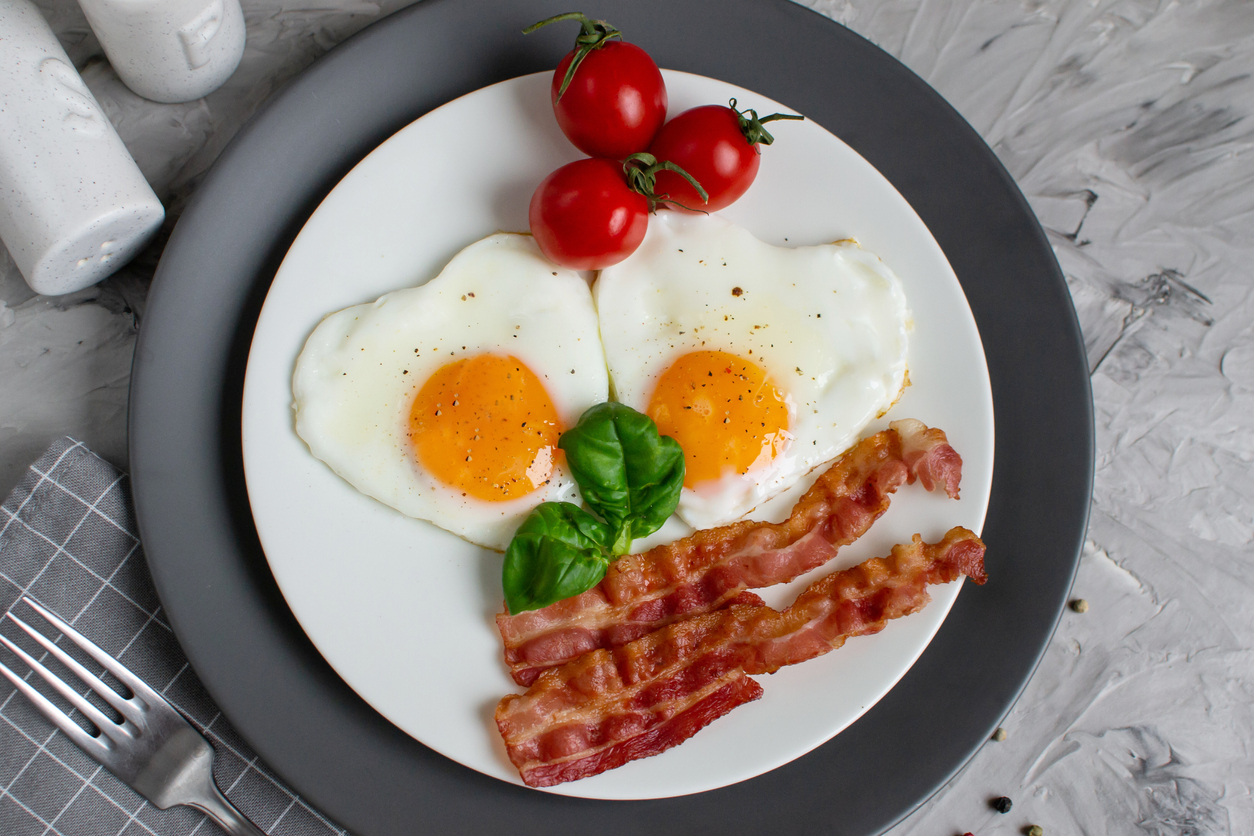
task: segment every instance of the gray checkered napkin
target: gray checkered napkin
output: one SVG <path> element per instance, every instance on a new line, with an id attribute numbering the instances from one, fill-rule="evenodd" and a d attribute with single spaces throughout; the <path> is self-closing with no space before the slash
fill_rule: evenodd
<path id="1" fill-rule="evenodd" d="M 19 600 L 27 595 L 60 615 L 159 691 L 204 733 L 216 749 L 216 780 L 228 797 L 263 830 L 277 836 L 345 835 L 279 781 L 233 730 L 209 698 L 182 653 L 156 597 L 137 536 L 127 477 L 79 443 L 66 437 L 53 445 L 33 466 L 0 507 L 0 608 L 38 626 L 44 623 Z M 38 714 L 7 680 L 0 678 L 0 833 L 4 836 L 212 836 L 221 832 L 200 813 L 188 808 L 156 809 L 90 759 Z M 5 618 L 0 631 L 64 677 L 67 671 Z M 2 645 L 0 662 L 38 686 L 73 717 L 82 718 Z M 100 674 L 102 669 L 74 648 L 75 655 Z"/>

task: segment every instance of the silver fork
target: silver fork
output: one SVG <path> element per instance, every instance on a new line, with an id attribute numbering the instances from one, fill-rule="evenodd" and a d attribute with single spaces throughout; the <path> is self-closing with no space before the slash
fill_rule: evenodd
<path id="1" fill-rule="evenodd" d="M 43 715 L 90 756 L 159 809 L 183 804 L 202 811 L 233 836 L 264 836 L 264 832 L 247 820 L 218 790 L 212 774 L 214 751 L 208 741 L 165 699 L 124 666 L 60 618 L 29 598 L 22 598 L 27 605 L 100 664 L 134 694 L 126 700 L 40 632 L 9 612 L 7 617 L 84 682 L 123 717 L 121 724 L 113 721 L 50 670 L 1 634 L 0 641 L 77 709 L 100 731 L 95 735 L 89 734 L 32 686 L 0 662 L 0 671 Z"/>

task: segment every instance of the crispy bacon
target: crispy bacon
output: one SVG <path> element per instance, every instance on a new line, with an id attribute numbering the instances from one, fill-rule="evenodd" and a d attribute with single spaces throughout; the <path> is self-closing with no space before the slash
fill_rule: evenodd
<path id="1" fill-rule="evenodd" d="M 892 492 L 917 478 L 928 491 L 941 486 L 953 499 L 958 497 L 962 461 L 942 432 L 914 420 L 902 420 L 857 444 L 839 458 L 795 505 L 788 519 L 778 524 L 744 521 L 695 533 L 681 540 L 617 560 L 597 587 L 543 609 L 496 617 L 511 673 L 519 685 L 530 685 L 542 671 L 595 649 L 625 644 L 679 619 L 736 603 L 761 602 L 747 590 L 787 582 L 829 561 L 839 548 L 855 541 L 887 510 Z"/>
<path id="2" fill-rule="evenodd" d="M 848 637 L 879 633 L 889 620 L 916 612 L 930 600 L 925 586 L 967 576 L 978 584 L 984 583 L 984 544 L 969 530 L 954 527 L 938 544 L 925 544 L 917 534 L 912 543 L 894 547 L 889 557 L 872 559 L 814 582 L 782 613 L 762 604 L 738 604 L 675 622 L 627 644 L 610 649 L 598 649 L 541 675 L 525 694 L 507 696 L 498 703 L 496 719 L 510 758 L 528 786 L 547 786 L 592 775 L 669 749 L 739 704 L 756 699 L 762 691 L 746 674 L 772 673 L 781 667 L 811 659 L 840 647 Z"/>

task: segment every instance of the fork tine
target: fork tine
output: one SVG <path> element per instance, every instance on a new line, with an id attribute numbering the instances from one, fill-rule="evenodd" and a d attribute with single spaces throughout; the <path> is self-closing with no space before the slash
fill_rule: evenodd
<path id="1" fill-rule="evenodd" d="M 153 706 L 163 706 L 168 705 L 167 701 L 138 677 L 98 646 L 59 617 L 28 597 L 23 597 L 23 601 L 32 609 L 99 663 L 115 677 L 129 688 L 131 692 Z"/>
<path id="2" fill-rule="evenodd" d="M 39 712 L 83 750 L 98 761 L 109 755 L 110 747 L 95 737 L 88 734 L 49 700 L 6 666 L 0 662 L 0 674 L 4 675 L 27 698 L 31 701 Z"/>
<path id="3" fill-rule="evenodd" d="M 82 680 L 90 686 L 92 690 L 138 727 L 142 724 L 142 713 L 110 687 L 53 642 L 10 612 L 7 617 Z"/>
<path id="4" fill-rule="evenodd" d="M 119 726 L 86 700 L 60 678 L 42 664 L 4 636 L 0 634 L 0 644 L 4 645 L 89 719 L 103 733 L 113 738 L 121 731 Z"/>

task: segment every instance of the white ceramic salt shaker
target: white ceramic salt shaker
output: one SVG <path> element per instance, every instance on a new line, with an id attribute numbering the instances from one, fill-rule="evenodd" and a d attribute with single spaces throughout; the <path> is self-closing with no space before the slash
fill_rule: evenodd
<path id="1" fill-rule="evenodd" d="M 223 84 L 239 64 L 245 47 L 245 26 L 239 0 L 80 0 L 80 5 L 114 69 L 125 84 L 140 96 L 159 102 L 187 102 L 203 97 Z"/>
<path id="2" fill-rule="evenodd" d="M 122 266 L 150 240 L 164 219 L 164 209 L 114 129 L 66 55 L 41 13 L 29 0 L 0 0 L 0 237 L 31 288 L 42 294 L 61 295 L 95 284 Z"/>

